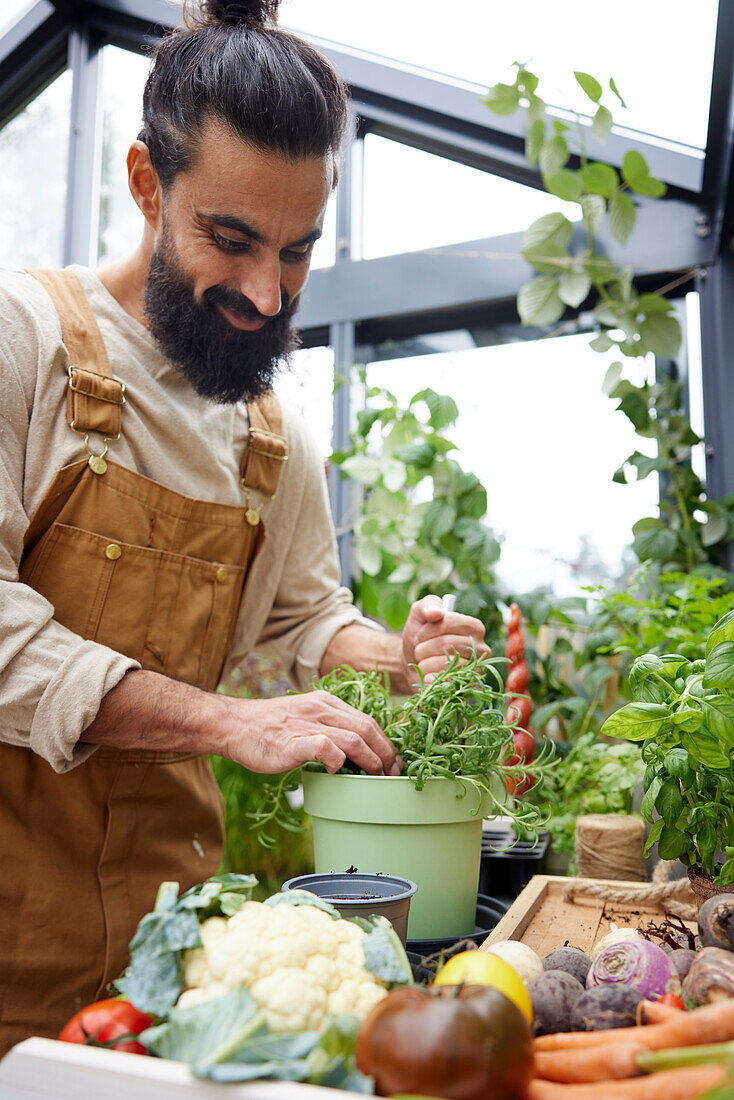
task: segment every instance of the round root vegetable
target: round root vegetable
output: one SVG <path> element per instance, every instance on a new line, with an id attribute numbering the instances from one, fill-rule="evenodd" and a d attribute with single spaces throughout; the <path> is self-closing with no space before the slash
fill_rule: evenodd
<path id="1" fill-rule="evenodd" d="M 552 952 L 543 958 L 542 963 L 544 970 L 560 970 L 570 974 L 584 985 L 591 965 L 591 957 L 578 948 L 570 947 L 563 947 Z"/>
<path id="2" fill-rule="evenodd" d="M 564 971 L 546 971 L 528 986 L 533 1009 L 533 1034 L 537 1036 L 571 1030 L 571 1022 L 574 1006 L 584 992 L 584 988 L 578 980 Z"/>
<path id="3" fill-rule="evenodd" d="M 734 956 L 731 952 L 714 947 L 705 947 L 697 954 L 683 983 L 682 994 L 685 1002 L 698 1006 L 734 997 Z"/>
<path id="4" fill-rule="evenodd" d="M 697 957 L 698 952 L 688 948 L 679 948 L 668 953 L 668 957 L 675 968 L 681 982 L 686 978 L 691 966 Z"/>
<path id="5" fill-rule="evenodd" d="M 375 1006 L 360 1028 L 356 1043 L 356 1063 L 362 1072 L 374 1078 L 376 1094 L 386 1096 L 407 1093 L 442 1097 L 448 1100 L 523 1100 L 532 1074 L 533 1062 L 530 1032 L 522 1013 L 507 997 L 493 989 L 475 986 L 421 988 L 411 987 L 392 992 Z"/>
<path id="6" fill-rule="evenodd" d="M 698 926 L 699 934 L 703 947 L 714 947 L 729 951 L 734 951 L 734 893 L 712 896 L 702 906 L 698 915 Z"/>
<path id="7" fill-rule="evenodd" d="M 527 986 L 544 972 L 544 966 L 536 952 L 528 946 L 518 941 L 507 940 L 495 943 L 481 949 L 491 955 L 495 955 L 507 962 L 517 973 L 523 983 Z"/>
<path id="8" fill-rule="evenodd" d="M 638 990 L 618 985 L 606 985 L 587 990 L 575 1003 L 571 1019 L 571 1028 L 576 1031 L 594 1031 L 633 1026 L 636 1021 L 636 1011 L 643 997 Z"/>
<path id="9" fill-rule="evenodd" d="M 680 985 L 676 970 L 667 954 L 658 946 L 640 937 L 636 940 L 617 941 L 595 957 L 587 977 L 587 988 L 618 983 L 637 989 L 646 999 L 654 999 L 670 991 L 677 991 Z"/>
<path id="10" fill-rule="evenodd" d="M 591 954 L 592 961 L 596 959 L 599 955 L 609 947 L 620 942 L 631 941 L 636 942 L 644 938 L 637 929 L 625 928 L 619 928 L 612 923 L 610 932 L 601 939 L 594 947 Z"/>

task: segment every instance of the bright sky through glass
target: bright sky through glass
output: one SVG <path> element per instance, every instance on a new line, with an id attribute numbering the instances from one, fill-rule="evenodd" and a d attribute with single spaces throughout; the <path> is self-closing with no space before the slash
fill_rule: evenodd
<path id="1" fill-rule="evenodd" d="M 510 78 L 513 61 L 524 61 L 548 81 L 546 98 L 556 106 L 588 110 L 588 102 L 575 84 L 572 71 L 582 68 L 604 82 L 613 76 L 630 109 L 617 117 L 621 125 L 701 148 L 705 147 L 718 0 L 617 0 L 613 7 L 583 0 L 523 0 L 513 5 L 471 0 L 451 6 L 440 0 L 370 0 L 368 17 L 364 6 L 352 0 L 281 0 L 280 23 L 306 33 L 483 86 Z"/>

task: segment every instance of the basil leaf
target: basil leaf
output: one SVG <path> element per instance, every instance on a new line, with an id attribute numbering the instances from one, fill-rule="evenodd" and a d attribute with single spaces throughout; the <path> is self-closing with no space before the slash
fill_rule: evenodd
<path id="1" fill-rule="evenodd" d="M 603 725 L 602 731 L 605 735 L 623 738 L 629 740 L 639 740 L 653 737 L 660 733 L 663 728 L 669 725 L 668 708 L 662 704 L 635 702 L 625 706 L 611 715 Z"/>
<path id="2" fill-rule="evenodd" d="M 667 826 L 674 826 L 683 809 L 683 801 L 678 780 L 672 777 L 665 779 L 655 800 L 655 806 Z"/>
<path id="3" fill-rule="evenodd" d="M 663 781 L 661 777 L 655 775 L 649 787 L 646 791 L 642 800 L 640 813 L 649 821 L 652 820 L 652 815 L 658 795 L 662 786 Z"/>
<path id="4" fill-rule="evenodd" d="M 724 695 L 715 695 L 702 699 L 702 706 L 706 724 L 711 733 L 726 747 L 734 748 L 734 700 Z"/>
<path id="5" fill-rule="evenodd" d="M 664 824 L 658 843 L 658 851 L 661 859 L 670 860 L 679 858 L 688 849 L 688 840 L 686 836 L 677 829 Z"/>
<path id="6" fill-rule="evenodd" d="M 706 660 L 706 667 L 703 679 L 703 687 L 708 690 L 715 689 L 729 695 L 734 695 L 734 642 L 721 642 L 713 648 Z"/>
<path id="7" fill-rule="evenodd" d="M 648 837 L 644 847 L 644 855 L 648 855 L 652 849 L 654 845 L 658 842 L 665 824 L 661 817 L 653 823 Z"/>
<path id="8" fill-rule="evenodd" d="M 662 675 L 667 679 L 674 681 L 679 675 L 684 675 L 690 663 L 687 658 L 679 654 L 665 654 L 660 657 L 664 667 L 660 670 Z"/>
<path id="9" fill-rule="evenodd" d="M 707 659 L 714 648 L 720 644 L 726 642 L 734 642 L 734 609 L 724 616 L 715 624 L 710 633 L 707 641 L 705 653 Z"/>
<path id="10" fill-rule="evenodd" d="M 663 762 L 665 769 L 669 775 L 674 777 L 681 782 L 684 788 L 690 787 L 694 780 L 694 773 L 690 765 L 688 753 L 683 747 L 678 747 L 670 750 L 666 755 Z"/>
<path id="11" fill-rule="evenodd" d="M 696 764 L 715 769 L 725 769 L 729 767 L 729 758 L 717 740 L 707 734 L 702 729 L 694 733 L 683 733 L 681 737 L 681 743 L 688 752 L 691 759 Z"/>

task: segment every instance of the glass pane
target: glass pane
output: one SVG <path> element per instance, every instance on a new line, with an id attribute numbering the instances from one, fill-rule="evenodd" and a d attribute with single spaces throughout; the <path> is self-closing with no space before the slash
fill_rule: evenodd
<path id="1" fill-rule="evenodd" d="M 65 71 L 17 116 L 0 131 L 0 159 L 3 169 L 0 179 L 0 264 L 13 267 L 32 266 L 58 267 L 63 263 L 63 246 L 70 118 L 71 74 Z"/>
<path id="2" fill-rule="evenodd" d="M 34 5 L 34 0 L 4 0 L 0 14 L 0 37 L 8 27 L 14 23 Z M 49 14 L 52 10 L 51 5 L 48 4 Z"/>
<path id="3" fill-rule="evenodd" d="M 141 124 L 143 88 L 150 63 L 145 57 L 114 46 L 103 48 L 103 136 L 101 194 L 98 255 L 100 260 L 111 261 L 117 260 L 128 254 L 138 244 L 143 228 L 143 219 L 129 192 L 127 181 L 126 158 L 130 145 L 137 137 Z"/>
<path id="4" fill-rule="evenodd" d="M 612 482 L 612 474 L 633 450 L 645 451 L 628 420 L 602 392 L 602 379 L 612 357 L 590 351 L 588 334 L 529 343 L 514 343 L 370 364 L 367 370 L 368 384 L 386 386 L 404 403 L 425 386 L 453 396 L 461 413 L 458 420 L 445 434 L 458 445 L 457 459 L 464 469 L 475 473 L 487 488 L 489 504 L 486 520 L 503 543 L 496 574 L 510 590 L 527 591 L 546 585 L 560 596 L 578 595 L 580 585 L 601 583 L 620 576 L 630 559 L 631 527 L 641 517 L 655 513 L 658 494 L 657 476 L 625 486 Z"/>
<path id="5" fill-rule="evenodd" d="M 281 22 L 295 30 L 482 86 L 507 79 L 513 61 L 531 59 L 533 70 L 548 79 L 548 100 L 557 106 L 589 108 L 573 79 L 573 70 L 582 69 L 605 81 L 612 74 L 630 109 L 619 120 L 624 125 L 702 148 L 705 144 L 718 0 L 702 0 L 694 5 L 685 0 L 669 0 L 665 5 L 618 0 L 613 15 L 595 22 L 588 0 L 564 0 L 563 7 L 541 0 L 498 6 L 483 0 L 466 0 L 453 19 L 447 13 L 446 5 L 435 0 L 372 0 L 368 20 L 361 5 L 338 0 L 285 0 L 281 6 Z"/>
<path id="6" fill-rule="evenodd" d="M 311 434 L 315 436 L 320 453 L 325 461 L 332 452 L 334 355 L 331 347 L 316 347 L 297 351 L 294 355 L 292 368 L 283 371 L 276 381 L 274 388 L 277 395 L 300 413 L 308 423 Z"/>
<path id="7" fill-rule="evenodd" d="M 365 138 L 364 169 L 363 256 L 367 259 L 525 230 L 533 220 L 553 211 L 562 211 L 573 220 L 578 220 L 578 205 L 567 203 L 543 192 L 374 135 Z"/>

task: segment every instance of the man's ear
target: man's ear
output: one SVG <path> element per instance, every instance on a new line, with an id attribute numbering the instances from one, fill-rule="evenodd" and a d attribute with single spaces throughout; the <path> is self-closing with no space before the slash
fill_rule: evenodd
<path id="1" fill-rule="evenodd" d="M 161 227 L 162 209 L 162 190 L 159 178 L 152 163 L 147 145 L 139 139 L 132 143 L 127 155 L 128 182 L 131 195 L 151 228 L 158 234 Z"/>

